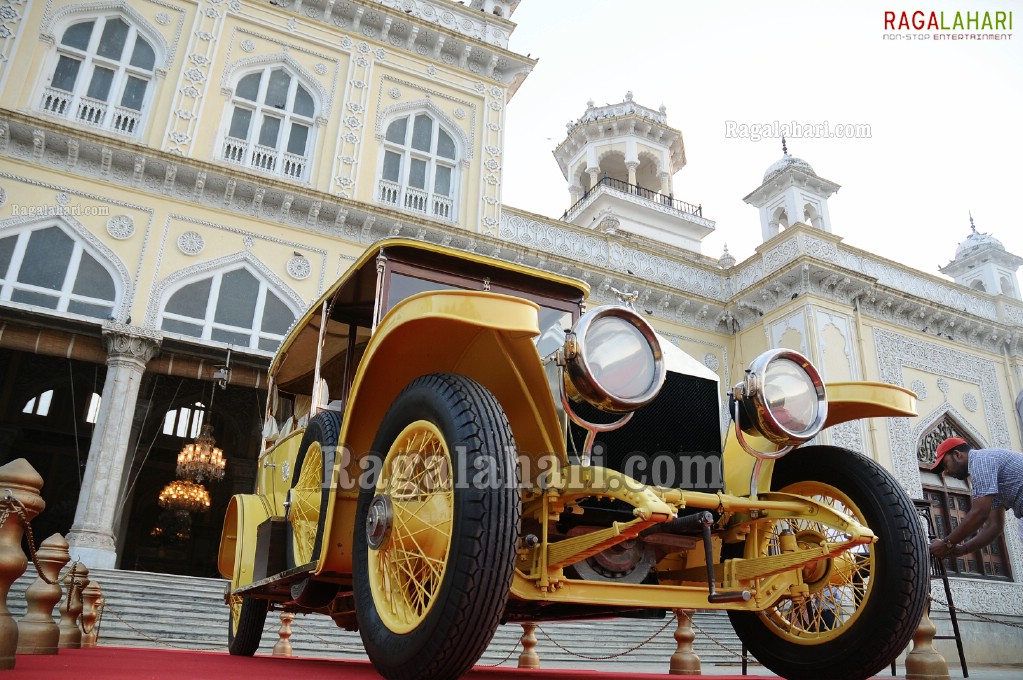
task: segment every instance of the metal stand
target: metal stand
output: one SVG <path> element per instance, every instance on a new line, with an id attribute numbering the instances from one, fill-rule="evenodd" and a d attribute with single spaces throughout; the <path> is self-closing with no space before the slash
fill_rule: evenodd
<path id="1" fill-rule="evenodd" d="M 968 669 L 954 602 L 946 570 L 942 560 L 932 556 L 930 574 L 931 579 L 940 578 L 942 581 L 953 631 L 953 635 L 935 635 L 932 640 L 942 640 L 955 639 L 964 679 L 969 677 Z M 929 541 L 934 539 L 936 535 L 931 519 L 930 511 L 931 501 L 914 498 L 914 504 L 921 517 L 926 520 Z M 892 675 L 896 675 L 896 665 L 893 660 L 891 669 Z"/>

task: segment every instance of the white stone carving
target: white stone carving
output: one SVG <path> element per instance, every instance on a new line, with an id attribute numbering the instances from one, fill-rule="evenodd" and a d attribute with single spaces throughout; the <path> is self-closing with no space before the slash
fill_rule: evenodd
<path id="1" fill-rule="evenodd" d="M 914 380 L 911 384 L 911 388 L 913 392 L 917 395 L 917 399 L 921 402 L 927 400 L 927 388 L 925 384 L 920 380 Z"/>
<path id="2" fill-rule="evenodd" d="M 204 238 L 198 232 L 189 230 L 183 233 L 177 238 L 177 246 L 181 252 L 187 255 L 192 256 L 200 254 L 203 250 L 205 246 Z"/>
<path id="3" fill-rule="evenodd" d="M 107 233 L 112 237 L 119 240 L 125 240 L 131 238 L 135 233 L 135 227 L 133 219 L 127 215 L 119 215 L 111 217 L 107 222 L 106 227 Z"/>
<path id="4" fill-rule="evenodd" d="M 250 39 L 245 39 L 239 44 L 242 50 L 247 53 L 251 53 L 256 49 L 256 45 L 254 41 Z"/>
<path id="5" fill-rule="evenodd" d="M 297 280 L 303 280 L 309 277 L 312 272 L 311 262 L 304 256 L 300 255 L 296 255 L 289 259 L 286 265 L 286 271 L 291 277 Z"/>
<path id="6" fill-rule="evenodd" d="M 976 395 L 971 392 L 968 392 L 963 395 L 963 404 L 966 409 L 971 412 L 975 412 L 978 408 L 978 404 Z"/>
<path id="7" fill-rule="evenodd" d="M 719 369 L 720 365 L 719 359 L 715 354 L 711 353 L 706 353 L 703 358 L 703 363 L 706 367 L 715 372 Z"/>

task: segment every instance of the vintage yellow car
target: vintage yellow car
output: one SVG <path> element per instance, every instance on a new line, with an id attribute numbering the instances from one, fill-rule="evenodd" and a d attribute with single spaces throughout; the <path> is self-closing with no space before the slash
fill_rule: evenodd
<path id="1" fill-rule="evenodd" d="M 431 243 L 393 239 L 376 244 L 299 319 L 273 360 L 256 492 L 234 496 L 226 513 L 218 569 L 229 581 L 229 651 L 240 656 L 256 652 L 268 609 L 323 613 L 348 630 L 359 630 L 369 657 L 381 675 L 393 679 L 458 678 L 479 659 L 500 623 L 646 615 L 682 608 L 727 610 L 737 633 L 760 662 L 787 678 L 867 678 L 886 666 L 905 648 L 926 604 L 929 559 L 915 506 L 889 472 L 861 453 L 810 442 L 824 428 L 857 418 L 914 416 L 914 394 L 900 387 L 876 383 L 824 384 L 813 364 L 795 351 L 772 349 L 753 361 L 740 384 L 722 391 L 717 375 L 656 334 L 623 293 L 622 304 L 584 309 L 589 287 L 582 281 Z"/>

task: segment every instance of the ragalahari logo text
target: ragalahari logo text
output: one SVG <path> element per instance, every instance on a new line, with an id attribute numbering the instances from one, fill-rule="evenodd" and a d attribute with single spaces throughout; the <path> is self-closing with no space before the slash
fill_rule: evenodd
<path id="1" fill-rule="evenodd" d="M 1013 21 L 1013 11 L 931 11 L 919 10 L 911 11 L 885 10 L 883 39 L 895 41 L 904 40 L 944 40 L 949 41 L 1008 40 L 1012 39 Z"/>

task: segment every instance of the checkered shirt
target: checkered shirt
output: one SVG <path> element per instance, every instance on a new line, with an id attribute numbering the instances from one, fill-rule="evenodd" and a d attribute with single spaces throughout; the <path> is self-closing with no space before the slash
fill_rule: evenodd
<path id="1" fill-rule="evenodd" d="M 969 452 L 968 467 L 973 497 L 995 496 L 993 507 L 1004 507 L 1012 510 L 1017 518 L 1023 519 L 1023 454 L 1005 449 L 974 449 Z"/>

